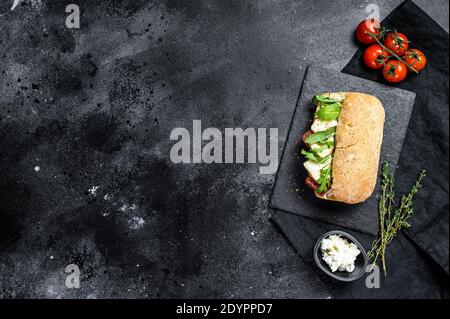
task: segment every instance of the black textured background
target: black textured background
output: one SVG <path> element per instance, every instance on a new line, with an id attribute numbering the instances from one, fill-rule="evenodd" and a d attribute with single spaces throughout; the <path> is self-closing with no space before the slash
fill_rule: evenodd
<path id="1" fill-rule="evenodd" d="M 0 0 L 0 235 L 0 297 L 96 298 L 107 297 L 302 297 L 327 298 L 330 294 L 311 267 L 305 264 L 269 220 L 272 212 L 266 207 L 275 176 L 260 176 L 256 165 L 172 165 L 168 157 L 170 148 L 169 133 L 176 126 L 190 127 L 193 119 L 201 119 L 205 127 L 279 127 L 281 152 L 306 66 L 312 63 L 339 69 L 350 59 L 356 49 L 352 36 L 355 25 L 366 16 L 364 9 L 369 2 L 360 0 L 330 1 L 321 0 L 285 1 L 258 0 L 164 1 L 125 0 L 79 1 L 24 0 L 14 11 L 8 12 L 13 0 Z M 448 31 L 448 0 L 417 1 L 415 1 Z M 81 290 L 69 290 L 64 287 L 64 268 L 71 263 L 79 264 L 82 274 Z M 65 5 L 76 2 L 82 9 L 81 30 L 65 29 Z M 384 17 L 402 1 L 376 0 Z M 99 186 L 95 196 L 87 192 L 93 186 Z"/>

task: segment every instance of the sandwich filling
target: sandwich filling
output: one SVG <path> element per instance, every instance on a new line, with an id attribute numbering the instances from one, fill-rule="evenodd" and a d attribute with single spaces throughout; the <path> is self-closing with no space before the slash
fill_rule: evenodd
<path id="1" fill-rule="evenodd" d="M 322 194 L 327 192 L 331 186 L 332 178 L 332 166 L 333 154 L 335 147 L 335 140 L 336 130 L 343 103 L 343 99 L 332 98 L 324 95 L 319 95 L 314 97 L 314 102 L 316 106 L 316 110 L 313 123 L 310 130 L 303 137 L 304 142 L 308 148 L 300 153 L 308 160 L 303 164 L 308 173 L 307 184 L 315 191 Z"/>

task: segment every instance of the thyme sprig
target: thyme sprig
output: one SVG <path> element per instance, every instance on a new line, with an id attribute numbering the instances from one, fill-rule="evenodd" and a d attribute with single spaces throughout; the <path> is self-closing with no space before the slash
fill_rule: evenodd
<path id="1" fill-rule="evenodd" d="M 407 220 L 414 214 L 413 205 L 413 198 L 422 187 L 423 181 L 426 175 L 426 171 L 422 169 L 422 171 L 408 194 L 402 196 L 400 202 L 399 206 L 393 213 L 392 210 L 395 203 L 394 180 L 394 176 L 390 173 L 388 164 L 385 161 L 382 166 L 381 179 L 381 192 L 379 202 L 379 207 L 380 229 L 379 238 L 373 242 L 372 247 L 368 254 L 369 259 L 373 261 L 373 266 L 377 264 L 377 263 L 380 258 L 385 275 L 387 275 L 387 270 L 385 252 L 387 247 L 401 229 L 406 229 L 411 227 Z"/>

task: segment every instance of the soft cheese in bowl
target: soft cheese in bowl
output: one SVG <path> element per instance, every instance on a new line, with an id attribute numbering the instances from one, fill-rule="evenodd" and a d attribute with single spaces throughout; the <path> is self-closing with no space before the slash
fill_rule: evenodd
<path id="1" fill-rule="evenodd" d="M 346 272 L 353 272 L 355 268 L 355 262 L 358 256 L 361 252 L 355 244 L 351 242 L 337 234 L 333 234 L 323 239 L 321 245 L 322 258 L 326 263 L 329 267 L 333 273 L 337 271 Z"/>
<path id="2" fill-rule="evenodd" d="M 334 230 L 324 234 L 317 240 L 313 250 L 313 255 L 316 265 L 327 275 L 339 281 L 350 282 L 360 279 L 366 272 L 369 261 L 363 245 L 358 240 L 348 233 L 340 230 Z"/>

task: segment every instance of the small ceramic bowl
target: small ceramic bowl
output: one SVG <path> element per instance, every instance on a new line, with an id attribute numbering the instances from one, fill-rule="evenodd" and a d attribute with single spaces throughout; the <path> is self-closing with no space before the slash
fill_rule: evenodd
<path id="1" fill-rule="evenodd" d="M 327 233 L 320 237 L 316 244 L 314 248 L 314 258 L 315 262 L 320 269 L 329 276 L 339 281 L 346 282 L 351 282 L 355 281 L 359 279 L 364 275 L 366 268 L 368 264 L 368 258 L 366 253 L 363 247 L 354 237 L 347 233 L 342 231 L 332 231 Z M 350 273 L 346 272 L 337 271 L 333 273 L 325 262 L 322 258 L 321 245 L 323 239 L 328 237 L 331 235 L 338 235 L 342 237 L 355 244 L 361 252 L 357 257 L 355 261 L 355 267 L 354 271 Z"/>

